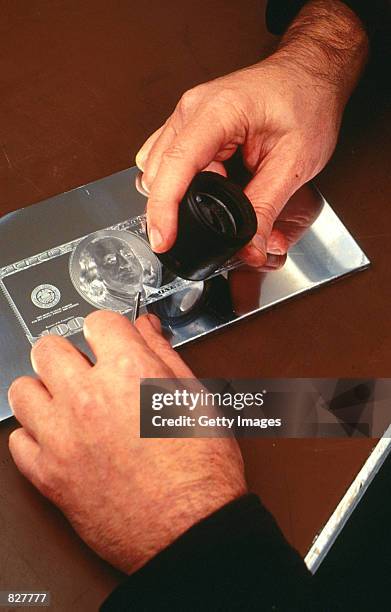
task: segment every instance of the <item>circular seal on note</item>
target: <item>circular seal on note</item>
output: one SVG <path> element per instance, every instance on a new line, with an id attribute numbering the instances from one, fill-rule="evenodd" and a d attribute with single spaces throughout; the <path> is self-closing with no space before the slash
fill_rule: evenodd
<path id="1" fill-rule="evenodd" d="M 96 231 L 79 242 L 70 257 L 69 268 L 71 280 L 78 293 L 89 303 L 100 309 L 109 309 L 119 311 L 125 311 L 129 306 L 133 306 L 135 298 L 139 291 L 143 298 L 149 288 L 153 289 L 160 286 L 162 278 L 162 267 L 160 262 L 144 239 L 126 230 L 110 230 Z"/>
<path id="2" fill-rule="evenodd" d="M 56 286 L 49 284 L 42 284 L 33 289 L 31 295 L 31 299 L 34 305 L 40 308 L 47 309 L 55 307 L 59 302 L 61 298 L 61 294 L 59 290 Z"/>

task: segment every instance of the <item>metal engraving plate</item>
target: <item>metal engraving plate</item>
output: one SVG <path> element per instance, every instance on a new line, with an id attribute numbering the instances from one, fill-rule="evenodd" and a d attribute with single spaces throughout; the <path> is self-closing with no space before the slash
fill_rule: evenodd
<path id="1" fill-rule="evenodd" d="M 7 389 L 15 377 L 31 373 L 29 354 L 32 342 L 42 334 L 53 333 L 68 336 L 73 343 L 86 353 L 90 354 L 81 332 L 83 318 L 102 303 L 101 308 L 112 307 L 131 316 L 134 287 L 132 273 L 136 260 L 144 275 L 142 307 L 158 315 L 173 346 L 178 346 L 301 293 L 368 266 L 368 259 L 316 188 L 310 184 L 302 187 L 286 206 L 277 226 L 287 237 L 291 246 L 284 266 L 277 270 L 251 270 L 234 262 L 212 278 L 200 283 L 165 277 L 165 271 L 159 272 L 152 253 L 150 260 L 144 258 L 147 252 L 137 241 L 145 238 L 143 216 L 146 200 L 134 187 L 138 169 L 131 168 L 7 215 L 0 220 L 0 421 L 10 415 L 7 399 Z M 137 240 L 129 237 L 129 233 L 138 236 Z"/>

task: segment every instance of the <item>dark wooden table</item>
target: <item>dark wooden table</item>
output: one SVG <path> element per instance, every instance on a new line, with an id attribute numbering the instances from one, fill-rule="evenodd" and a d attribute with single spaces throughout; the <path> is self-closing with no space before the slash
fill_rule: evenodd
<path id="1" fill-rule="evenodd" d="M 264 29 L 263 3 L 258 0 L 171 1 L 107 2 L 100 0 L 37 0 L 33 2 L 2 3 L 0 11 L 0 210 L 3 214 L 128 167 L 146 136 L 160 125 L 173 108 L 181 93 L 193 85 L 252 63 L 263 57 L 276 41 Z M 390 313 L 391 209 L 389 202 L 389 162 L 390 142 L 381 65 L 370 70 L 349 105 L 336 154 L 318 180 L 321 189 L 374 263 L 367 271 L 290 302 L 181 350 L 181 354 L 197 375 L 206 377 L 351 376 L 386 376 L 390 374 L 391 340 Z M 16 423 L 12 419 L 0 426 L 0 589 L 46 589 L 52 592 L 54 610 L 79 612 L 94 609 L 122 577 L 87 549 L 60 514 L 19 475 L 9 456 L 6 439 Z M 276 516 L 287 538 L 304 554 L 374 446 L 375 440 L 253 440 L 242 443 L 249 482 Z"/>

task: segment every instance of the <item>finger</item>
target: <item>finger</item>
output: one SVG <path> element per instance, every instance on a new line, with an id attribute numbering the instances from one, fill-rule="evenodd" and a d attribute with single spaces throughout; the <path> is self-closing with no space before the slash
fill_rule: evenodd
<path id="1" fill-rule="evenodd" d="M 266 260 L 266 259 L 260 252 L 257 248 L 250 243 L 241 249 L 237 254 L 243 262 L 251 267 L 258 269 L 262 268 Z"/>
<path id="2" fill-rule="evenodd" d="M 176 136 L 184 131 L 182 120 L 177 119 L 177 113 L 174 113 L 167 121 L 163 129 L 155 140 L 149 151 L 148 157 L 145 161 L 144 168 L 144 173 L 142 179 L 142 183 L 145 191 L 149 193 L 151 189 L 164 155 L 167 150 L 174 142 Z M 226 146 L 222 145 L 218 152 L 216 160 L 212 161 L 204 169 L 210 169 L 226 176 L 226 172 L 224 166 L 221 162 L 226 159 L 232 156 L 238 146 L 233 143 L 228 143 Z"/>
<path id="3" fill-rule="evenodd" d="M 177 135 L 178 130 L 175 127 L 175 113 L 166 123 L 163 129 L 153 143 L 149 151 L 148 156 L 144 163 L 143 184 L 145 189 L 149 192 L 151 188 L 159 168 L 163 154 L 170 147 Z"/>
<path id="4" fill-rule="evenodd" d="M 244 190 L 254 207 L 258 222 L 258 230 L 251 243 L 259 252 L 259 265 L 263 265 L 266 260 L 267 252 L 267 242 L 272 231 L 273 225 L 281 211 L 291 196 L 299 187 L 301 183 L 293 163 L 289 164 L 284 160 L 284 156 L 280 153 L 280 148 L 276 148 L 262 163 L 257 173 Z"/>
<path id="5" fill-rule="evenodd" d="M 280 256 L 284 255 L 288 252 L 289 245 L 288 241 L 285 235 L 280 231 L 274 227 L 267 241 L 267 253 Z"/>
<path id="6" fill-rule="evenodd" d="M 122 356 L 133 356 L 136 361 L 142 354 L 149 351 L 148 347 L 141 335 L 134 325 L 124 316 L 112 311 L 95 311 L 86 317 L 83 328 L 84 335 L 87 341 L 99 362 L 105 362 L 110 363 L 117 362 Z"/>
<path id="7" fill-rule="evenodd" d="M 142 179 L 142 184 L 145 191 L 149 193 L 161 163 L 164 152 L 169 148 L 178 134 L 182 129 L 182 120 L 178 124 L 177 113 L 174 113 L 166 122 L 162 129 L 154 140 L 146 158 L 143 167 L 144 173 Z M 230 143 L 219 151 L 217 160 L 211 162 L 205 169 L 217 172 L 226 177 L 226 171 L 224 165 L 220 162 L 231 156 L 236 149 L 236 145 Z"/>
<path id="8" fill-rule="evenodd" d="M 159 128 L 149 136 L 136 155 L 135 160 L 136 166 L 142 171 L 144 171 L 145 165 L 149 155 L 149 153 L 155 142 L 159 137 L 161 133 L 165 128 L 165 124 Z"/>
<path id="9" fill-rule="evenodd" d="M 207 171 L 211 171 L 219 174 L 225 177 L 227 177 L 227 172 L 223 163 L 219 161 L 212 161 L 208 166 L 203 169 L 203 170 Z"/>
<path id="10" fill-rule="evenodd" d="M 238 252 L 238 256 L 251 268 L 259 272 L 275 271 L 281 268 L 285 264 L 287 256 L 286 254 L 282 255 L 278 255 L 267 253 L 266 259 L 262 259 L 263 263 L 259 266 L 259 252 L 256 248 L 251 245 L 247 245 L 242 249 Z"/>
<path id="11" fill-rule="evenodd" d="M 147 190 L 143 182 L 143 176 L 141 172 L 141 171 L 136 175 L 135 186 L 138 192 L 142 194 L 143 196 L 148 197 L 149 195 L 149 190 Z"/>
<path id="12" fill-rule="evenodd" d="M 177 228 L 177 217 L 179 204 L 195 174 L 207 166 L 215 159 L 218 151 L 224 144 L 227 134 L 215 113 L 210 111 L 204 113 L 195 120 L 189 122 L 163 153 L 157 174 L 151 187 L 150 195 L 147 206 L 148 233 L 153 251 L 162 252 L 168 250 L 175 240 Z"/>
<path id="13" fill-rule="evenodd" d="M 292 196 L 284 207 L 274 225 L 271 239 L 275 234 L 277 237 L 276 243 L 280 242 L 279 246 L 281 247 L 284 239 L 286 250 L 298 242 L 306 231 L 314 222 L 320 213 L 324 204 L 322 199 L 312 186 L 307 185 L 300 189 Z"/>
<path id="14" fill-rule="evenodd" d="M 282 268 L 285 264 L 287 258 L 287 254 L 281 255 L 277 255 L 268 253 L 266 261 L 262 267 L 261 271 L 266 272 L 277 271 Z"/>
<path id="15" fill-rule="evenodd" d="M 155 315 L 150 314 L 143 315 L 137 319 L 135 325 L 147 344 L 154 353 L 172 370 L 176 377 L 181 378 L 194 378 L 194 374 L 181 358 L 177 352 L 172 348 L 170 344 L 163 336 L 161 332 L 161 327 L 159 319 Z"/>
<path id="16" fill-rule="evenodd" d="M 38 440 L 42 424 L 47 421 L 49 405 L 52 398 L 41 381 L 27 376 L 16 379 L 11 385 L 8 392 L 8 400 L 15 417 L 31 436 Z"/>
<path id="17" fill-rule="evenodd" d="M 72 388 L 85 378 L 85 376 L 92 367 L 84 355 L 83 355 L 67 340 L 58 336 L 45 336 L 37 341 L 34 345 L 31 352 L 31 362 L 34 370 L 52 396 L 59 392 L 63 392 Z"/>
<path id="18" fill-rule="evenodd" d="M 22 474 L 36 486 L 39 488 L 39 480 L 37 472 L 37 464 L 41 451 L 37 442 L 26 432 L 24 428 L 17 428 L 9 435 L 9 449 L 12 457 L 16 465 Z"/>
<path id="19" fill-rule="evenodd" d="M 147 185 L 144 174 L 138 173 L 136 177 L 136 187 L 137 191 L 146 197 L 148 197 L 150 193 L 150 189 Z M 219 161 L 212 161 L 208 166 L 203 169 L 203 171 L 209 171 L 217 173 L 227 178 L 227 172 L 223 163 Z"/>

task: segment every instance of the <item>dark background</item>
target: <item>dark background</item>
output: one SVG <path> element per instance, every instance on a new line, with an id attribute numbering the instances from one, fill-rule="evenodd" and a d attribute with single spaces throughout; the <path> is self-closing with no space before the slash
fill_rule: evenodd
<path id="1" fill-rule="evenodd" d="M 276 39 L 265 32 L 264 3 L 258 0 L 171 1 L 146 0 L 142 2 L 90 0 L 4 0 L 0 5 L 0 210 L 3 214 L 133 165 L 135 153 L 149 134 L 162 124 L 183 91 L 198 83 L 260 60 L 273 47 Z M 390 376 L 391 336 L 389 320 L 390 303 L 391 217 L 389 190 L 390 117 L 385 79 L 388 66 L 384 45 L 376 43 L 372 65 L 348 106 L 336 154 L 318 179 L 321 189 L 374 264 L 369 270 L 287 303 L 183 349 L 181 354 L 199 377 L 233 377 L 313 376 L 352 377 Z M 16 423 L 11 420 L 0 426 L 0 572 L 2 589 L 50 589 L 55 610 L 93 611 L 121 576 L 95 557 L 79 540 L 58 511 L 37 494 L 17 472 L 7 451 L 7 436 Z M 372 440 L 246 440 L 243 447 L 250 485 L 273 511 L 288 539 L 304 554 L 376 442 Z"/>

